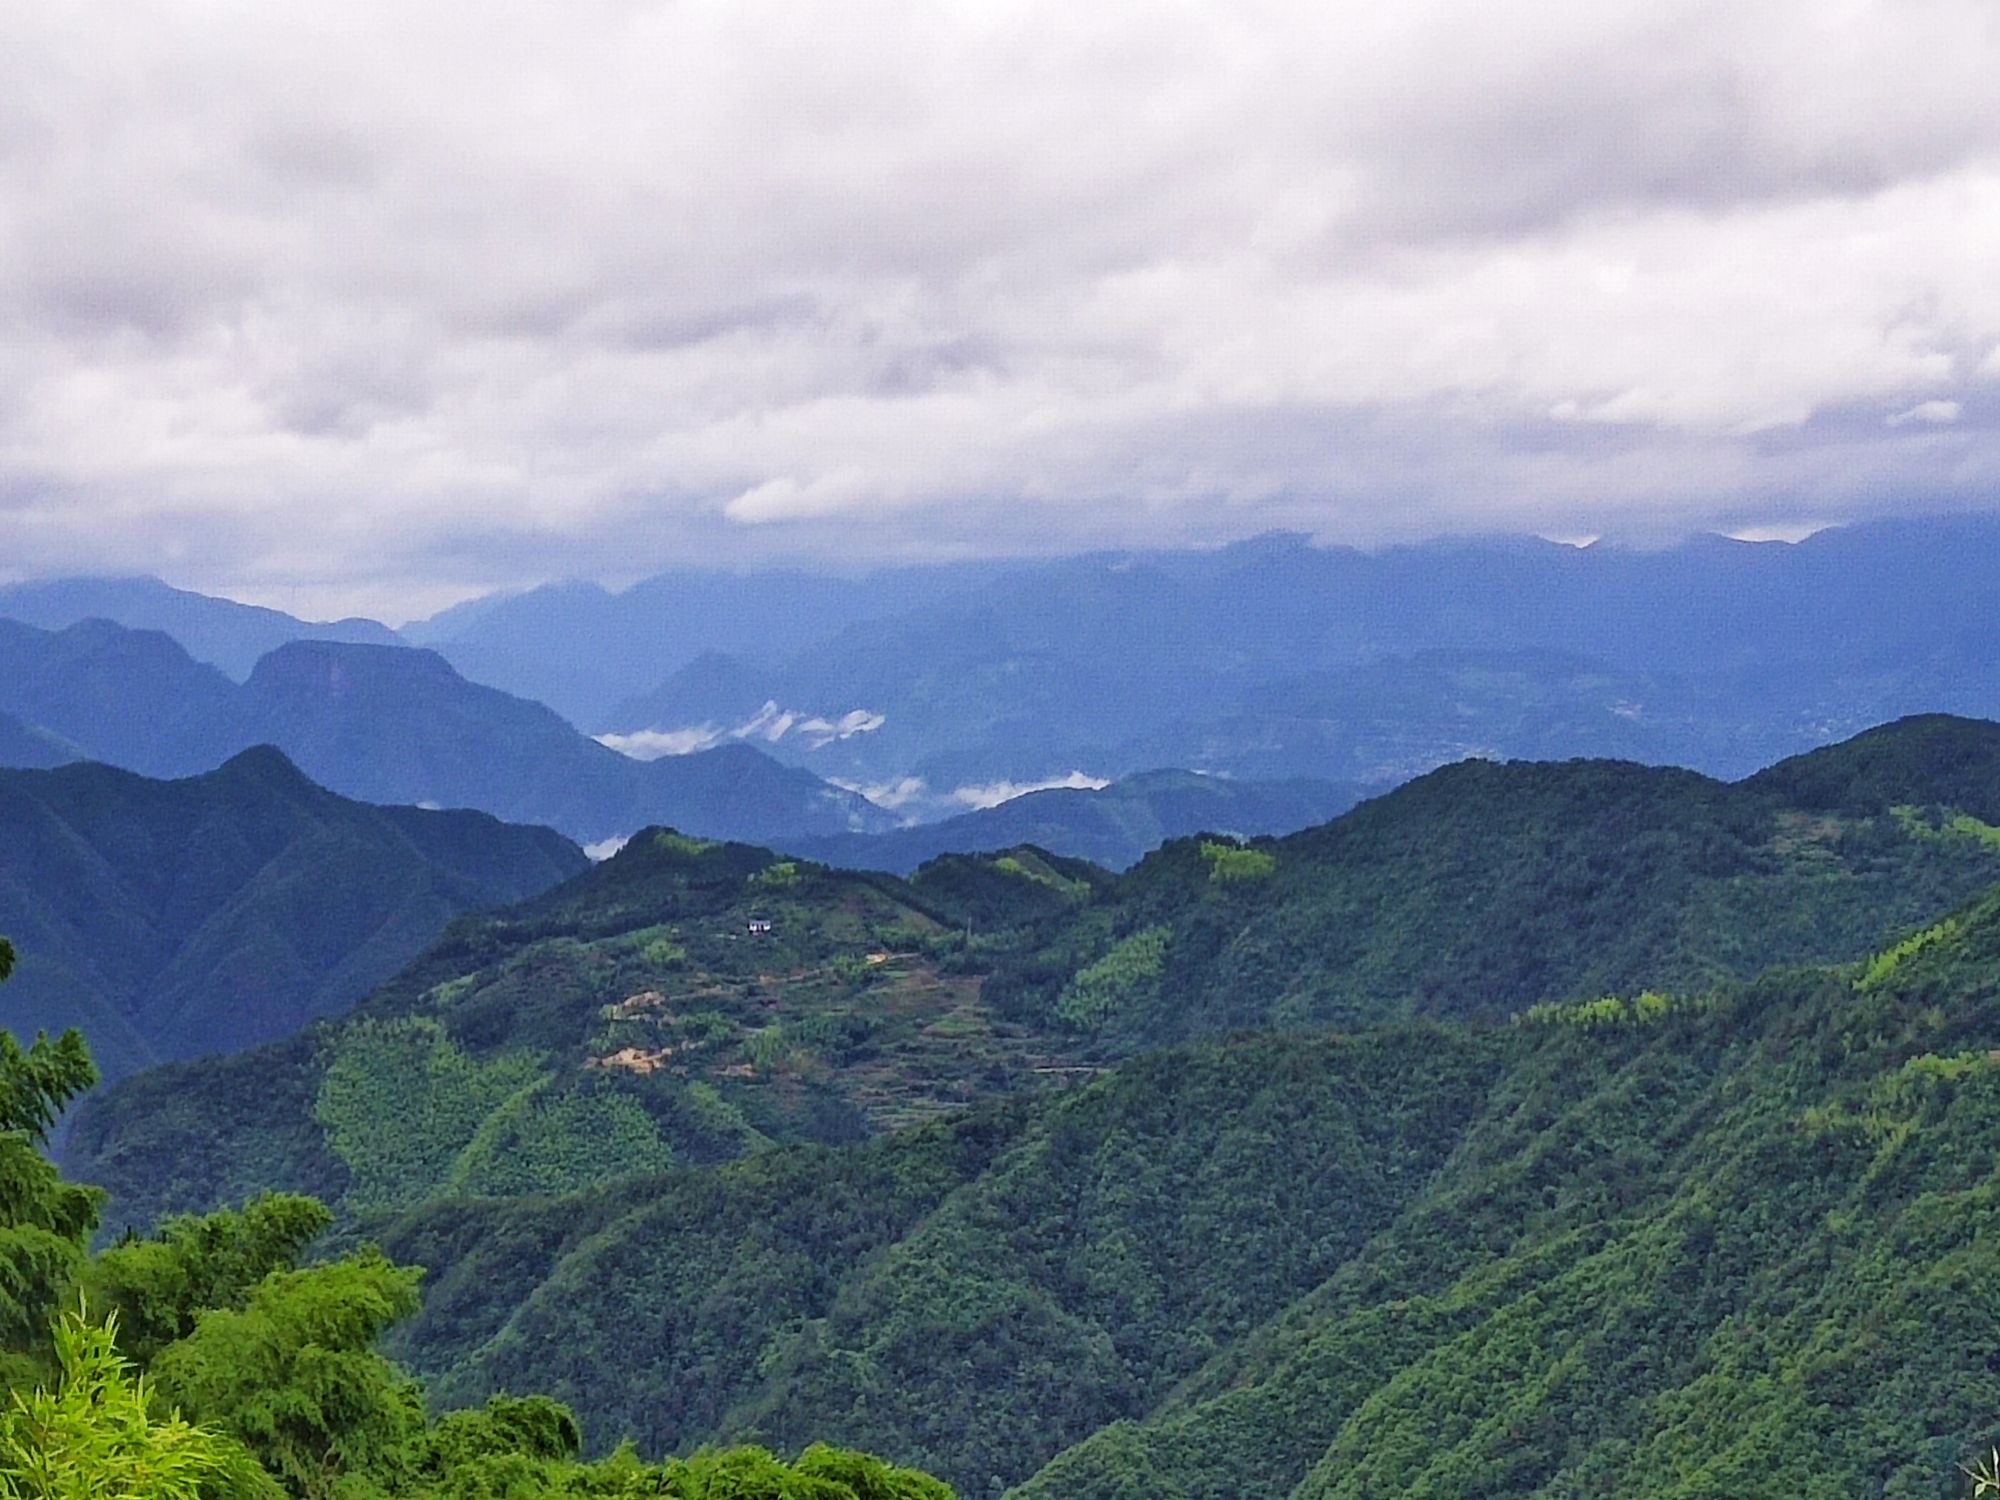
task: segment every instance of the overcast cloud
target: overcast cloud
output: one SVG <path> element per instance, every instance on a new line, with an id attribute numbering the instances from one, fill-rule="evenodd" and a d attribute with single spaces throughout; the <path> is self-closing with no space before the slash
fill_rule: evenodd
<path id="1" fill-rule="evenodd" d="M 1223 539 L 1282 525 L 1361 543 L 1464 529 L 1655 535 L 1692 527 L 1779 528 L 1903 507 L 1990 506 L 2000 489 L 2000 9 L 1987 0 L 1319 4 L 622 3 L 79 3 L 24 0 L 0 12 L 0 567 L 15 573 L 137 569 L 302 608 L 420 612 L 477 589 L 568 573 L 628 577 L 678 561 L 921 556 Z"/>

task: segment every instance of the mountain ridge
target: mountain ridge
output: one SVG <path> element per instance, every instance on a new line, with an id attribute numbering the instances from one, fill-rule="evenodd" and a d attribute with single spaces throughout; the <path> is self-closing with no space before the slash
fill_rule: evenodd
<path id="1" fill-rule="evenodd" d="M 339 797 L 312 782 L 276 748 L 244 750 L 211 773 L 176 781 L 157 781 L 101 764 L 80 763 L 42 771 L 0 771 L 0 824 L 9 853 L 0 875 L 0 923 L 23 952 L 7 997 L 6 1026 L 22 1036 L 78 1024 L 91 1035 L 105 1074 L 114 1078 L 163 1059 L 239 1049 L 284 1036 L 317 1017 L 340 1011 L 403 965 L 457 913 L 528 897 L 587 868 L 580 850 L 550 830 L 507 825 L 482 813 L 372 807 Z"/>
<path id="2" fill-rule="evenodd" d="M 106 619 L 133 629 L 159 630 L 183 645 L 195 659 L 216 666 L 238 682 L 244 679 L 260 657 L 290 639 L 314 638 L 389 645 L 400 640 L 396 632 L 374 620 L 356 617 L 328 622 L 305 621 L 280 611 L 173 587 L 150 575 L 123 577 L 73 577 L 0 585 L 0 616 L 50 630 L 60 630 L 88 619 Z"/>
<path id="3" fill-rule="evenodd" d="M 84 755 L 157 777 L 186 776 L 210 769 L 251 744 L 278 744 L 316 781 L 344 795 L 380 803 L 476 807 L 511 821 L 549 824 L 582 841 L 611 840 L 650 822 L 671 821 L 702 833 L 760 837 L 890 826 L 893 820 L 865 800 L 741 745 L 645 765 L 596 744 L 544 706 L 464 679 L 436 653 L 404 646 L 293 639 L 265 655 L 242 684 L 195 660 L 167 635 L 92 619 L 55 633 L 0 620 L 0 709 L 75 744 Z"/>
<path id="4" fill-rule="evenodd" d="M 1028 849 L 934 860 L 909 878 L 828 868 L 757 848 L 650 830 L 583 877 L 520 907 L 460 921 L 355 1011 L 294 1046 L 129 1081 L 82 1107 L 76 1158 L 142 1219 L 269 1187 L 313 1190 L 354 1209 L 449 1196 L 453 1183 L 521 1181 L 493 1152 L 534 1124 L 540 1189 L 577 1188 L 634 1159 L 711 1162 L 776 1144 L 853 1140 L 970 1104 L 1069 1082 L 1146 1052 L 1250 1028 L 1295 1031 L 1416 1019 L 1498 1024 L 1535 1003 L 1743 981 L 1766 967 L 1852 960 L 2000 882 L 2000 837 L 1986 838 L 1949 807 L 1882 807 L 1839 817 L 1789 806 L 1768 787 L 1721 783 L 1688 771 L 1588 761 L 1450 766 L 1300 834 L 1242 842 L 1214 836 L 1175 840 L 1120 876 Z M 430 1118 L 450 1098 L 453 1124 L 428 1126 L 427 1152 L 357 1190 L 375 1120 Z M 1915 762 L 1944 752 L 1929 723 L 1897 728 Z M 2000 741 L 2000 724 L 1961 724 L 1956 739 Z M 1880 756 L 1874 743 L 1819 753 L 1837 760 Z M 244 1133 L 291 1146 L 245 1151 Z"/>

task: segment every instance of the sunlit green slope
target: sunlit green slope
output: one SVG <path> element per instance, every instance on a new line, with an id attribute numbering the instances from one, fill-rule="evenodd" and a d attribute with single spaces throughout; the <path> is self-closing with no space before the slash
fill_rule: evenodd
<path id="1" fill-rule="evenodd" d="M 147 1074 L 86 1104 L 73 1134 L 73 1165 L 114 1192 L 114 1222 L 221 1202 L 265 1186 L 317 1192 L 353 1213 L 453 1197 L 567 1190 L 632 1172 L 719 1161 L 776 1143 L 855 1141 L 977 1101 L 1071 1083 L 1144 1050 L 1245 1027 L 1363 1026 L 1410 1015 L 1497 1021 L 1533 1003 L 1656 987 L 1694 990 L 1776 965 L 1851 960 L 2000 881 L 2000 837 L 1984 819 L 2000 801 L 2000 727 L 1957 719 L 1900 724 L 1733 787 L 1684 772 L 1602 762 L 1455 765 L 1305 834 L 1246 845 L 1206 837 L 1175 842 L 1121 877 L 1031 852 L 939 860 L 905 882 L 652 831 L 587 877 L 507 914 L 465 920 L 353 1016 L 266 1051 Z"/>
<path id="2" fill-rule="evenodd" d="M 796 1150 L 537 1203 L 440 1205 L 374 1227 L 394 1253 L 432 1266 L 431 1304 L 402 1349 L 452 1402 L 534 1378 L 597 1419 L 665 1445 L 752 1437 L 787 1444 L 810 1432 L 907 1456 L 978 1497 L 1293 1496 L 1931 1497 L 1956 1493 L 1956 1469 L 2000 1424 L 2000 1222 L 2000 894 L 1861 965 L 1790 973 L 1688 997 L 1640 996 L 1547 1009 L 1498 1030 L 1399 1028 L 1350 1039 L 1257 1037 L 1149 1056 L 1076 1093 L 909 1131 L 861 1148 Z"/>

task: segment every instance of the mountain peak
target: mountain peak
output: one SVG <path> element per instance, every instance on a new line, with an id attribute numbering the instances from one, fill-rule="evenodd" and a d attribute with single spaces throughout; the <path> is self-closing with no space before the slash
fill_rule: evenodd
<path id="1" fill-rule="evenodd" d="M 265 743 L 249 747 L 233 755 L 209 775 L 214 777 L 243 781 L 254 779 L 268 784 L 274 782 L 321 791 L 317 784 L 310 780 L 281 749 L 271 744 Z"/>
<path id="2" fill-rule="evenodd" d="M 1850 739 L 1789 758 L 1747 779 L 1744 785 L 1780 795 L 1807 809 L 1827 811 L 1871 811 L 1911 803 L 1947 805 L 1987 821 L 2000 821 L 2000 723 L 1946 714 L 1925 714 L 1906 717 L 1866 731 Z"/>
<path id="3" fill-rule="evenodd" d="M 353 680 L 456 683 L 464 680 L 444 657 L 433 650 L 405 646 L 295 638 L 264 654 L 250 675 L 252 687 L 324 678 L 329 686 L 339 687 Z"/>

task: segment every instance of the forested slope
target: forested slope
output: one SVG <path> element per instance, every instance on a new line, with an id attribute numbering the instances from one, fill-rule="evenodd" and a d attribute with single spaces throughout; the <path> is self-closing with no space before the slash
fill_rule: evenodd
<path id="1" fill-rule="evenodd" d="M 165 1059 L 235 1051 L 288 1035 L 318 1017 L 343 1010 L 398 970 L 460 912 L 519 901 L 582 871 L 588 865 L 579 848 L 548 829 L 509 826 L 483 814 L 369 806 L 343 799 L 311 783 L 269 747 L 244 752 L 208 775 L 160 782 L 94 763 L 44 771 L 0 771 L 0 925 L 22 949 L 21 966 L 0 1008 L 0 1024 L 23 1038 L 77 1024 L 89 1034 L 101 1069 L 114 1078 Z"/>
<path id="2" fill-rule="evenodd" d="M 2000 1201 L 2000 900 L 1991 725 L 1923 719 L 1733 786 L 1613 763 L 1453 767 L 1290 840 L 1186 840 L 1122 877 L 1029 852 L 936 862 L 906 882 L 653 831 L 591 874 L 511 911 L 465 919 L 355 1014 L 271 1049 L 129 1079 L 78 1120 L 82 1173 L 111 1186 L 110 1225 L 272 1186 L 309 1187 L 335 1200 L 343 1238 L 430 1268 L 425 1306 L 392 1343 L 446 1407 L 537 1387 L 653 1451 L 750 1440 L 788 1452 L 819 1438 L 921 1464 L 979 1500 L 1399 1496 L 1653 1500 L 1944 1497 L 2000 1426 Z M 1264 1030 L 1157 1048 L 1247 1020 Z"/>
<path id="3" fill-rule="evenodd" d="M 1215 840 L 1180 840 L 1147 859 L 1041 952 L 1003 959 L 989 990 L 999 1011 L 1032 1023 L 1085 1022 L 1091 1046 L 1109 1056 L 1239 1026 L 1363 1023 L 1396 1014 L 1501 1018 L 1530 1003 L 1648 985 L 1697 986 L 1773 966 L 1846 958 L 1892 931 L 1920 924 L 1993 880 L 2000 833 L 1970 811 L 2000 803 L 2000 725 L 1936 716 L 1903 721 L 1732 785 L 1680 771 L 1614 762 L 1462 763 L 1431 773 L 1318 828 L 1237 851 Z"/>
<path id="4" fill-rule="evenodd" d="M 372 1246 L 312 1253 L 333 1219 L 323 1205 L 294 1195 L 264 1195 L 236 1209 L 166 1222 L 156 1233 L 90 1250 L 102 1195 L 62 1177 L 42 1153 L 51 1124 L 96 1075 L 86 1044 L 74 1030 L 22 1046 L 0 1031 L 0 1493 L 13 1500 L 548 1500 L 647 1496 L 698 1500 L 953 1500 L 951 1489 L 923 1473 L 812 1443 L 789 1463 L 760 1448 L 713 1449 L 650 1463 L 625 1443 L 599 1462 L 579 1461 L 583 1431 L 574 1413 L 544 1396 L 497 1396 L 474 1409 L 427 1415 L 421 1387 L 377 1348 L 383 1331 L 418 1308 L 420 1269 L 393 1264 Z M 17 957 L 10 941 L 0 937 L 0 982 L 8 979 Z"/>
<path id="5" fill-rule="evenodd" d="M 87 1101 L 68 1140 L 74 1170 L 113 1189 L 112 1220 L 147 1222 L 160 1211 L 204 1207 L 272 1186 L 312 1192 L 352 1212 L 448 1196 L 562 1190 L 675 1162 L 712 1162 L 788 1141 L 846 1142 L 1063 1075 L 1064 1039 L 1001 1021 L 982 1000 L 982 977 L 969 969 L 985 947 L 1031 942 L 1108 877 L 1093 868 L 1027 853 L 1003 861 L 945 860 L 912 881 L 798 864 L 757 849 L 650 831 L 586 876 L 510 912 L 465 918 L 357 1012 L 288 1043 L 236 1056 L 156 1070 Z"/>
<path id="6" fill-rule="evenodd" d="M 1170 845 L 1121 878 L 1034 852 L 936 861 L 909 880 L 824 867 L 651 831 L 590 875 L 514 912 L 466 919 L 354 1015 L 291 1047 L 134 1079 L 85 1105 L 72 1138 L 75 1167 L 114 1190 L 114 1217 L 207 1206 L 262 1186 L 314 1191 L 354 1212 L 470 1193 L 568 1190 L 624 1172 L 723 1159 L 773 1143 L 851 1141 L 979 1100 L 1077 1079 L 1149 1048 L 1240 1028 L 1370 1024 L 1410 1015 L 1498 1020 L 1537 1002 L 1660 986 L 1690 990 L 1778 965 L 1852 959 L 2000 881 L 2000 832 L 1962 808 L 2000 799 L 1966 768 L 2000 740 L 2000 726 L 1933 719 L 1818 753 L 1816 775 L 1862 786 L 1841 762 L 1895 761 L 1894 804 L 1789 802 L 1779 787 L 1609 762 L 1466 764 L 1440 770 L 1313 831 L 1248 845 L 1198 837 Z"/>
<path id="7" fill-rule="evenodd" d="M 823 1434 L 930 1465 L 969 1494 L 1086 1500 L 1143 1495 L 1704 1497 L 1943 1496 L 2000 1420 L 2000 1234 L 1992 1164 L 2000 1145 L 2000 893 L 1945 924 L 1855 967 L 1800 971 L 1699 994 L 1547 1007 L 1502 1030 L 1400 1028 L 1351 1039 L 1253 1038 L 1150 1056 L 1075 1094 L 927 1127 L 861 1148 L 802 1150 L 547 1202 L 436 1207 L 373 1227 L 393 1251 L 433 1267 L 431 1305 L 401 1347 L 446 1400 L 472 1400 L 534 1374 L 578 1407 L 665 1443 Z"/>

